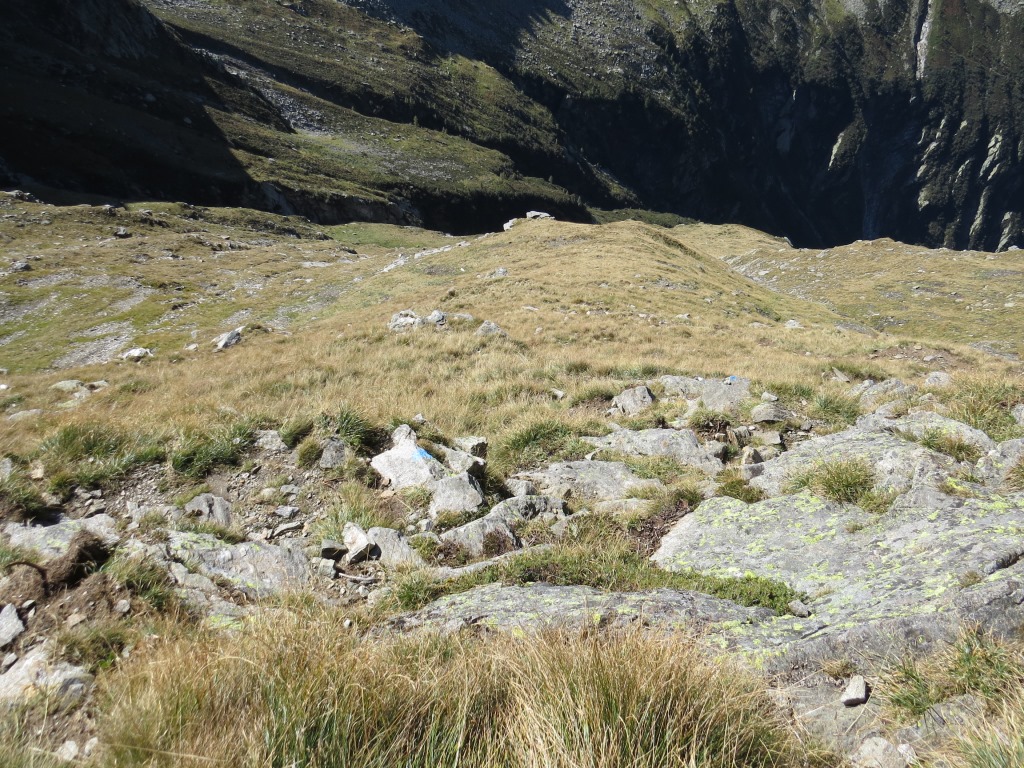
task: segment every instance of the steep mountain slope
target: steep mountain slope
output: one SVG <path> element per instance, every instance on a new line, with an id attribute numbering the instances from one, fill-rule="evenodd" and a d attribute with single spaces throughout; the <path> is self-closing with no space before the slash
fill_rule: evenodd
<path id="1" fill-rule="evenodd" d="M 205 66 L 204 94 L 186 77 L 93 47 L 108 80 L 148 72 L 159 104 L 199 105 L 221 160 L 175 163 L 178 177 L 194 179 L 180 198 L 210 203 L 209 167 L 224 168 L 221 198 L 335 222 L 355 217 L 423 224 L 453 231 L 486 231 L 524 207 L 545 205 L 566 218 L 586 218 L 582 206 L 649 208 L 717 222 L 740 221 L 811 246 L 886 236 L 909 242 L 993 250 L 1021 244 L 1024 136 L 1024 27 L 1021 3 L 983 0 L 895 0 L 883 4 L 832 0 L 685 2 L 566 0 L 491 3 L 303 0 L 288 4 L 265 1 L 145 0 L 147 8 L 175 31 L 159 31 L 163 46 L 191 46 L 189 67 Z M 5 125 L 26 151 L 4 153 L 11 175 L 27 174 L 52 185 L 125 196 L 130 191 L 113 168 L 56 172 L 47 158 L 74 156 L 72 147 L 140 143 L 118 120 L 86 128 L 52 102 L 95 97 L 100 85 L 83 74 L 90 62 L 43 37 L 60 0 L 48 0 L 10 13 Z M 128 0 L 93 0 L 57 30 L 102 17 L 142 51 L 157 22 L 132 23 L 144 10 Z M 153 147 L 123 159 L 126 167 L 151 165 L 162 153 Z M 115 102 L 133 92 L 131 120 L 147 91 L 119 86 Z M 146 189 L 165 197 L 173 188 L 153 181 Z M 168 138 L 181 142 L 180 113 Z"/>

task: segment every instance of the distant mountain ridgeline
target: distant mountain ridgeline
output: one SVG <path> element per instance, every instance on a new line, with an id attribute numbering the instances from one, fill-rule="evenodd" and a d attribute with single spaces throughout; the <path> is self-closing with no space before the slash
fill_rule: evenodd
<path id="1" fill-rule="evenodd" d="M 71 194 L 245 205 L 305 215 L 322 222 L 362 219 L 421 224 L 453 231 L 483 231 L 532 206 L 584 221 L 592 208 L 643 208 L 715 222 L 738 221 L 814 246 L 885 236 L 925 244 L 992 250 L 1024 245 L 1024 3 L 1020 0 L 679 0 L 497 0 L 493 2 L 384 0 L 143 0 L 38 0 L 30 4 L 0 0 L 7 22 L 0 33 L 6 55 L 0 73 L 1 174 L 12 184 L 41 186 Z"/>

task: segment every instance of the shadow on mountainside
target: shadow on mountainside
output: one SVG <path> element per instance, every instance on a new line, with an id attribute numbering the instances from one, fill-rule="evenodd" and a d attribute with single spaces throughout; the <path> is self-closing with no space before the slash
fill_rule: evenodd
<path id="1" fill-rule="evenodd" d="M 156 17 L 133 0 L 0 0 L 4 24 L 0 29 L 0 45 L 6 53 L 0 66 L 0 132 L 6 137 L 0 152 L 0 182 L 31 188 L 34 184 L 59 189 L 61 202 L 90 201 L 104 197 L 124 199 L 180 199 L 202 204 L 237 202 L 255 186 L 232 153 L 230 143 L 210 115 L 209 109 L 246 109 L 266 120 L 274 115 L 259 98 L 220 69 L 185 46 Z"/>

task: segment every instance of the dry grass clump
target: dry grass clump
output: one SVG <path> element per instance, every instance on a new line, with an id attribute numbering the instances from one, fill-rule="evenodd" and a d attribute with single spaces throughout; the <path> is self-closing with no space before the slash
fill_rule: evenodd
<path id="1" fill-rule="evenodd" d="M 306 766 L 310 768 L 528 766 L 538 768 L 690 768 L 777 768 L 829 764 L 790 732 L 759 684 L 732 664 L 707 658 L 691 640 L 636 633 L 612 634 L 551 633 L 537 636 L 448 637 L 422 636 L 382 640 L 359 639 L 343 628 L 341 614 L 297 615 L 260 618 L 241 633 L 170 641 L 131 662 L 105 686 L 106 713 L 100 721 L 105 766 Z"/>

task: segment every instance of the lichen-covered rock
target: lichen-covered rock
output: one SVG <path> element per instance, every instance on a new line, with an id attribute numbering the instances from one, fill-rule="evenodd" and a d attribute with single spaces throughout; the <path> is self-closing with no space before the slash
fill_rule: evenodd
<path id="1" fill-rule="evenodd" d="M 583 628 L 603 626 L 628 626 L 638 622 L 655 627 L 673 629 L 706 629 L 710 631 L 738 624 L 762 622 L 773 614 L 765 609 L 745 608 L 728 601 L 693 592 L 666 590 L 632 593 L 610 593 L 583 586 L 555 586 L 541 583 L 525 586 L 489 585 L 439 599 L 422 610 L 396 618 L 392 625 L 405 630 L 418 628 L 456 630 L 470 625 L 497 631 L 539 631 L 549 628 Z"/>
<path id="2" fill-rule="evenodd" d="M 525 496 L 507 500 L 495 506 L 487 515 L 441 534 L 441 540 L 463 547 L 472 557 L 480 557 L 487 554 L 489 540 L 497 544 L 494 537 L 512 547 L 519 547 L 519 541 L 514 529 L 518 524 L 543 514 L 562 514 L 565 506 L 563 500 L 540 496 Z"/>
<path id="3" fill-rule="evenodd" d="M 761 474 L 750 483 L 772 497 L 781 494 L 793 476 L 813 468 L 815 464 L 851 460 L 862 460 L 873 466 L 878 487 L 902 493 L 915 486 L 925 484 L 937 486 L 956 469 L 957 464 L 951 457 L 926 449 L 917 444 L 880 429 L 873 421 L 866 427 L 858 426 L 833 434 L 814 438 L 803 442 L 776 458 L 763 464 Z"/>
<path id="4" fill-rule="evenodd" d="M 980 459 L 977 465 L 977 474 L 990 485 L 997 486 L 1005 483 L 1014 467 L 1024 460 L 1024 438 L 1006 441 L 999 444 L 985 456 Z"/>
<path id="5" fill-rule="evenodd" d="M 717 379 L 708 379 L 674 376 L 663 376 L 658 381 L 664 388 L 666 398 L 681 398 L 694 403 L 700 403 L 710 410 L 722 412 L 728 412 L 737 410 L 742 402 L 750 397 L 750 380 L 733 375 L 723 380 Z"/>
<path id="6" fill-rule="evenodd" d="M 709 474 L 716 474 L 722 470 L 724 464 L 705 447 L 701 445 L 693 431 L 688 429 L 677 430 L 671 429 L 652 429 L 636 431 L 622 429 L 603 437 L 584 437 L 583 440 L 598 448 L 632 456 L 651 456 L 671 458 L 683 465 L 697 468 Z"/>
<path id="7" fill-rule="evenodd" d="M 639 478 L 622 462 L 585 461 L 552 464 L 546 468 L 518 474 L 515 478 L 530 481 L 544 495 L 567 499 L 571 498 L 586 501 L 601 501 L 627 498 L 639 491 L 660 489 L 664 486 L 658 480 L 647 480 Z"/>
<path id="8" fill-rule="evenodd" d="M 933 412 L 918 412 L 897 419 L 885 426 L 894 432 L 907 434 L 917 439 L 921 439 L 929 435 L 940 435 L 958 440 L 977 449 L 983 453 L 988 453 L 996 448 L 996 442 L 980 430 Z"/>
<path id="9" fill-rule="evenodd" d="M 977 581 L 990 585 L 1013 578 L 1022 555 L 1021 534 L 1024 530 L 1024 494 L 964 499 L 950 497 L 925 507 L 899 506 L 883 516 L 873 516 L 853 506 L 832 503 L 807 492 L 748 505 L 738 500 L 718 498 L 703 503 L 667 534 L 652 559 L 660 566 L 672 570 L 693 570 L 730 578 L 751 574 L 779 580 L 808 595 L 812 616 L 800 622 L 804 630 L 818 629 L 813 634 L 826 634 L 881 620 L 901 620 L 949 611 L 960 616 L 970 610 L 990 621 L 1024 625 L 1024 612 L 1019 606 L 1008 612 L 994 608 L 1000 599 L 994 596 L 974 608 L 955 603 L 965 586 Z"/>
<path id="10" fill-rule="evenodd" d="M 203 493 L 188 502 L 184 508 L 185 514 L 205 522 L 211 522 L 224 527 L 231 527 L 231 504 L 224 499 L 209 493 Z"/>
<path id="11" fill-rule="evenodd" d="M 371 558 L 390 568 L 407 567 L 424 567 L 425 563 L 421 556 L 412 547 L 404 535 L 398 531 L 389 528 L 373 527 L 367 531 L 367 536 L 372 545 L 370 554 Z"/>

